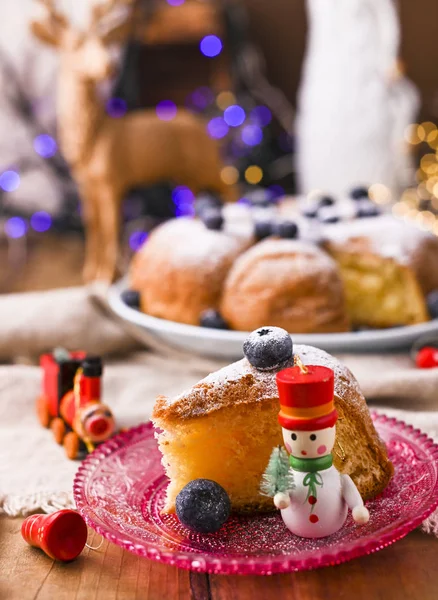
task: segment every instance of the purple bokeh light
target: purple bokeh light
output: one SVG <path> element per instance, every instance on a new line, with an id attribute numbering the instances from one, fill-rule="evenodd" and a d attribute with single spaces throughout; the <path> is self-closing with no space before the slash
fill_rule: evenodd
<path id="1" fill-rule="evenodd" d="M 57 144 L 53 137 L 47 134 L 41 134 L 36 136 L 33 142 L 33 145 L 35 152 L 44 158 L 50 158 L 56 154 L 57 150 Z"/>
<path id="2" fill-rule="evenodd" d="M 121 98 L 113 97 L 108 100 L 106 104 L 106 111 L 109 116 L 115 118 L 121 118 L 126 114 L 127 110 L 127 105 L 126 101 Z"/>
<path id="3" fill-rule="evenodd" d="M 20 178 L 19 174 L 15 171 L 11 170 L 5 170 L 0 176 L 0 188 L 4 191 L 9 192 L 13 192 L 19 187 L 20 183 Z"/>
<path id="4" fill-rule="evenodd" d="M 246 125 L 241 132 L 241 138 L 244 143 L 249 146 L 255 146 L 261 143 L 263 138 L 263 134 L 262 130 L 259 126 L 255 125 Z"/>
<path id="5" fill-rule="evenodd" d="M 205 86 L 198 88 L 191 94 L 190 99 L 190 103 L 194 106 L 199 109 L 204 109 L 211 104 L 214 100 L 214 92 L 208 87 Z"/>
<path id="6" fill-rule="evenodd" d="M 166 0 L 169 5 L 172 6 L 179 6 L 183 4 L 184 4 L 185 0 Z"/>
<path id="7" fill-rule="evenodd" d="M 251 111 L 250 116 L 251 120 L 255 123 L 262 127 L 267 126 L 271 122 L 272 118 L 272 114 L 269 108 L 265 106 L 257 106 Z"/>
<path id="8" fill-rule="evenodd" d="M 229 130 L 228 125 L 222 117 L 215 117 L 208 122 L 207 128 L 208 132 L 211 137 L 216 139 L 220 139 L 226 136 Z"/>
<path id="9" fill-rule="evenodd" d="M 176 217 L 190 216 L 194 216 L 195 212 L 194 203 L 195 199 L 195 195 L 188 187 L 184 186 L 176 186 L 172 191 L 172 199 L 176 207 L 175 212 Z"/>
<path id="10" fill-rule="evenodd" d="M 245 120 L 246 115 L 244 109 L 238 105 L 232 105 L 225 109 L 224 114 L 224 119 L 227 125 L 233 127 L 237 127 L 241 125 Z"/>
<path id="11" fill-rule="evenodd" d="M 141 247 L 146 241 L 148 237 L 148 233 L 144 231 L 136 231 L 132 232 L 129 238 L 129 245 L 131 249 L 135 252 L 139 250 Z"/>
<path id="12" fill-rule="evenodd" d="M 195 197 L 193 192 L 188 187 L 184 186 L 176 186 L 172 191 L 172 199 L 175 205 L 178 206 L 184 204 L 190 204 L 195 201 Z"/>
<path id="13" fill-rule="evenodd" d="M 169 100 L 163 100 L 156 105 L 156 113 L 159 118 L 164 121 L 169 121 L 176 117 L 177 111 L 177 106 L 173 101 Z"/>
<path id="14" fill-rule="evenodd" d="M 191 217 L 195 216 L 195 209 L 193 203 L 181 203 L 176 207 L 175 211 L 175 215 L 177 218 L 180 217 Z"/>
<path id="15" fill-rule="evenodd" d="M 221 53 L 223 45 L 221 40 L 218 36 L 214 35 L 207 35 L 201 40 L 200 45 L 200 49 L 203 55 L 207 57 L 212 58 L 217 56 Z"/>
<path id="16" fill-rule="evenodd" d="M 44 232 L 50 229 L 52 222 L 52 218 L 48 212 L 44 211 L 36 211 L 31 217 L 30 222 L 31 226 L 35 231 L 40 232 Z"/>
<path id="17" fill-rule="evenodd" d="M 5 223 L 4 228 L 6 235 L 10 238 L 17 239 L 24 236 L 27 231 L 27 225 L 25 221 L 20 217 L 10 217 Z"/>
<path id="18" fill-rule="evenodd" d="M 274 199 L 281 197 L 285 195 L 285 189 L 281 186 L 277 184 L 273 184 L 268 187 L 268 188 L 274 195 Z"/>

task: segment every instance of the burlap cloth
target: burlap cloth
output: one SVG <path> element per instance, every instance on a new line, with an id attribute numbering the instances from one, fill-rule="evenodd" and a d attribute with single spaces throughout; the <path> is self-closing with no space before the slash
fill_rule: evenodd
<path id="1" fill-rule="evenodd" d="M 57 508 L 71 505 L 72 481 L 78 466 L 77 462 L 66 459 L 63 449 L 55 444 L 50 433 L 38 424 L 34 406 L 40 388 L 41 372 L 35 362 L 40 354 L 57 346 L 99 353 L 105 355 L 104 394 L 105 402 L 111 406 L 121 427 L 135 425 L 149 418 L 156 394 L 172 395 L 182 391 L 224 363 L 178 352 L 158 346 L 151 339 L 152 350 L 145 350 L 116 322 L 105 313 L 104 307 L 83 288 L 72 289 L 0 296 L 0 361 L 12 363 L 0 367 L 0 511 L 12 516 L 22 515 L 38 509 L 48 512 Z M 414 425 L 438 441 L 438 369 L 416 370 L 408 354 L 364 354 L 339 356 L 355 374 L 370 405 Z M 425 523 L 426 530 L 438 532 L 437 513 Z"/>

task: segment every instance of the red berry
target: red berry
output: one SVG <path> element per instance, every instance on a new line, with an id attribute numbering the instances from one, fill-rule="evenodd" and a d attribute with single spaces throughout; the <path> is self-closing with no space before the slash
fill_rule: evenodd
<path id="1" fill-rule="evenodd" d="M 309 517 L 309 521 L 314 524 L 318 522 L 319 520 L 318 516 L 314 514 L 311 514 Z"/>
<path id="2" fill-rule="evenodd" d="M 317 502 L 317 498 L 315 496 L 311 495 L 312 496 L 309 496 L 308 500 L 309 504 L 313 505 Z"/>
<path id="3" fill-rule="evenodd" d="M 430 346 L 427 346 L 420 349 L 416 356 L 416 363 L 417 367 L 424 369 L 438 367 L 438 349 Z"/>

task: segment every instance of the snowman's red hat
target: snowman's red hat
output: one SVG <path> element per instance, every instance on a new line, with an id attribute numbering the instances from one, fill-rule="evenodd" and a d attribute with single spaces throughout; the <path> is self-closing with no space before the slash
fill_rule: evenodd
<path id="1" fill-rule="evenodd" d="M 278 372 L 276 378 L 280 402 L 280 411 L 278 417 L 279 422 L 282 427 L 289 430 L 318 430 L 333 426 L 336 422 L 338 416 L 334 404 L 334 374 L 332 370 L 323 366 L 309 365 L 305 367 L 299 365 Z"/>

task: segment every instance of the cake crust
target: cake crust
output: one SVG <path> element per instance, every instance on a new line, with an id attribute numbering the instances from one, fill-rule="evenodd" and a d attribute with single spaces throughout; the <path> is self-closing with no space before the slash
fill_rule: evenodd
<path id="1" fill-rule="evenodd" d="M 218 309 L 225 278 L 234 261 L 252 242 L 251 234 L 244 230 L 209 231 L 200 221 L 187 218 L 179 218 L 167 222 L 156 229 L 151 235 L 148 241 L 135 256 L 132 262 L 129 276 L 131 288 L 140 292 L 142 311 L 153 316 L 187 324 L 199 325 L 200 315 L 205 309 Z"/>
<path id="2" fill-rule="evenodd" d="M 236 261 L 227 277 L 221 307 L 221 313 L 234 330 L 250 331 L 262 326 L 266 323 L 283 328 L 290 332 L 302 333 L 313 332 L 340 332 L 349 330 L 349 321 L 347 316 L 342 282 L 338 268 L 334 260 L 316 246 L 308 242 L 284 239 L 269 239 L 258 244 L 241 255 Z"/>

